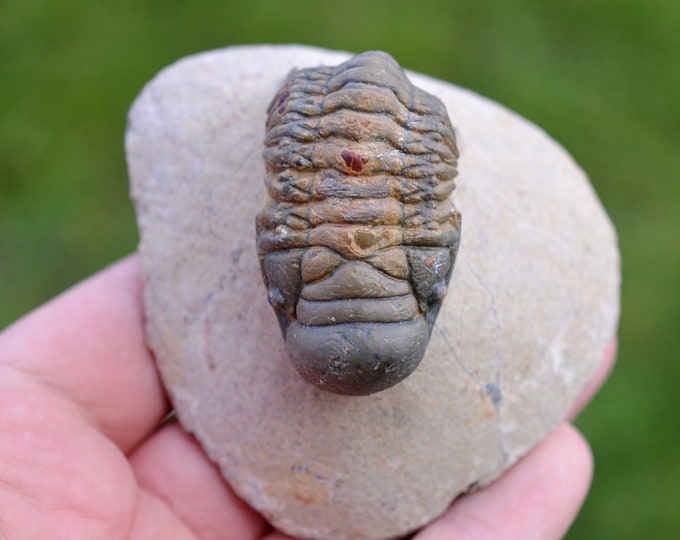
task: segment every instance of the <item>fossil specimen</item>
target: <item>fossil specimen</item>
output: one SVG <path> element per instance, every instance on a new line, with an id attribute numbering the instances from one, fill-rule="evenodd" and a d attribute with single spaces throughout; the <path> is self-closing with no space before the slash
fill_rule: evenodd
<path id="1" fill-rule="evenodd" d="M 451 84 L 413 73 L 410 81 L 442 99 L 457 129 L 465 135 L 464 162 L 459 162 L 465 187 L 458 199 L 465 218 L 461 249 L 423 361 L 403 383 L 369 396 L 345 398 L 306 383 L 293 368 L 266 298 L 252 229 L 265 201 L 264 164 L 261 157 L 265 110 L 293 66 L 337 65 L 349 58 L 343 52 L 289 45 L 235 47 L 196 55 L 168 67 L 144 88 L 130 112 L 126 144 L 132 191 L 139 225 L 147 340 L 181 424 L 195 436 L 237 494 L 278 529 L 294 537 L 379 540 L 401 538 L 442 514 L 456 496 L 474 486 L 486 486 L 556 428 L 600 364 L 605 344 L 616 331 L 619 311 L 620 263 L 615 231 L 586 176 L 569 154 L 539 128 L 492 101 Z M 412 245 L 398 245 L 402 267 Z M 261 256 L 283 257 L 284 249 L 267 250 Z M 340 160 L 328 175 L 342 171 Z M 292 205 L 277 197 L 282 210 Z M 274 238 L 274 228 L 260 232 Z M 297 325 L 294 309 L 289 327 Z"/>
<path id="2" fill-rule="evenodd" d="M 276 312 L 292 362 L 306 380 L 326 390 L 342 394 L 363 395 L 386 389 L 407 377 L 422 359 L 451 275 L 460 237 L 460 216 L 448 198 L 453 189 L 458 154 L 454 133 L 442 101 L 413 86 L 395 60 L 384 52 L 365 52 L 338 66 L 293 70 L 268 107 L 264 154 L 268 200 L 257 218 L 257 247 L 269 300 Z"/>

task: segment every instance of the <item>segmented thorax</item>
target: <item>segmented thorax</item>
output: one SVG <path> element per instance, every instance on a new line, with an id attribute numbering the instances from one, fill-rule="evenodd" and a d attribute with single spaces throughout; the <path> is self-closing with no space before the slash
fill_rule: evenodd
<path id="1" fill-rule="evenodd" d="M 396 384 L 413 371 L 422 358 L 453 268 L 460 232 L 460 216 L 448 198 L 454 186 L 458 153 L 453 130 L 442 101 L 413 86 L 392 56 L 381 52 L 365 52 L 338 66 L 296 70 L 291 73 L 268 107 L 264 155 L 268 201 L 257 219 L 257 246 L 270 301 L 277 314 L 292 361 L 304 378 L 322 388 L 342 394 L 370 394 Z"/>

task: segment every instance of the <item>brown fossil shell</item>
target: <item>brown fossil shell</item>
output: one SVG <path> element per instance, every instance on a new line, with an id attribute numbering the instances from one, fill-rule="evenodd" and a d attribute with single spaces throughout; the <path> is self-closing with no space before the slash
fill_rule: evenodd
<path id="1" fill-rule="evenodd" d="M 413 86 L 395 60 L 384 52 L 365 52 L 336 67 L 320 67 L 292 71 L 268 107 L 264 154 L 268 200 L 257 218 L 257 246 L 268 297 L 278 317 L 290 357 L 302 377 L 319 387 L 339 394 L 366 395 L 385 389 L 406 378 L 422 360 L 437 313 L 446 293 L 460 239 L 460 216 L 449 199 L 454 186 L 458 152 L 452 127 L 442 101 Z"/>

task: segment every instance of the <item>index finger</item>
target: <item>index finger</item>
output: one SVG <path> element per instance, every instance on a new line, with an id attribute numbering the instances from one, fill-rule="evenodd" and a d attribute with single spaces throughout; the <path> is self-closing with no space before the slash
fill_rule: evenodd
<path id="1" fill-rule="evenodd" d="M 87 279 L 26 316 L 0 334 L 0 366 L 12 368 L 37 380 L 75 404 L 83 416 L 127 453 L 157 426 L 169 408 L 153 358 L 145 343 L 142 300 L 142 286 L 138 257 L 130 256 Z"/>

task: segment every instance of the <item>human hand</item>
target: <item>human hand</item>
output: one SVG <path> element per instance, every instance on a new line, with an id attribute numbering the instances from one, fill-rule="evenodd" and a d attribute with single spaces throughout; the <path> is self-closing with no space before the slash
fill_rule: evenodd
<path id="1" fill-rule="evenodd" d="M 174 423 L 160 425 L 170 408 L 144 337 L 140 274 L 137 257 L 129 257 L 83 282 L 0 333 L 0 540 L 66 539 L 137 540 L 208 540 L 291 539 L 273 528 L 234 494 L 191 436 Z M 586 442 L 575 429 L 565 422 L 498 481 L 455 502 L 448 512 L 414 537 L 419 540 L 453 539 L 560 538 L 572 523 L 589 487 L 593 461 Z M 609 345 L 601 368 L 568 417 L 573 418 L 604 381 L 615 359 L 615 344 Z"/>

